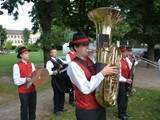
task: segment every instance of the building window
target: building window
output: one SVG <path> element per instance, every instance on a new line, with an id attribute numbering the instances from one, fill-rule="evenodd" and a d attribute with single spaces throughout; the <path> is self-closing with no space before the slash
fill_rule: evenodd
<path id="1" fill-rule="evenodd" d="M 13 38 L 13 35 L 11 35 L 11 38 Z"/>
<path id="2" fill-rule="evenodd" d="M 17 43 L 16 39 L 15 42 L 16 43 Z"/>
<path id="3" fill-rule="evenodd" d="M 14 38 L 16 38 L 16 35 L 14 35 Z"/>

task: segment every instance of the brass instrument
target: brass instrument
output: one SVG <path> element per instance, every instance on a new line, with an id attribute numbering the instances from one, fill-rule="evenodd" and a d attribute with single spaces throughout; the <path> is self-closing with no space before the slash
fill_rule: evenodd
<path id="1" fill-rule="evenodd" d="M 97 38 L 96 45 L 96 56 L 97 68 L 97 72 L 98 72 L 103 69 L 106 64 L 110 64 L 112 66 L 117 66 L 119 69 L 120 64 L 121 54 L 120 50 L 113 44 L 111 44 L 112 42 L 112 31 L 114 27 L 117 23 L 123 19 L 123 15 L 118 10 L 106 7 L 102 7 L 93 10 L 88 13 L 88 16 L 91 21 L 93 21 L 96 27 L 96 40 Z M 118 83 L 119 75 L 109 75 L 108 77 L 107 75 L 96 90 L 96 98 L 98 103 L 103 107 L 114 106 L 116 103 L 118 91 Z"/>

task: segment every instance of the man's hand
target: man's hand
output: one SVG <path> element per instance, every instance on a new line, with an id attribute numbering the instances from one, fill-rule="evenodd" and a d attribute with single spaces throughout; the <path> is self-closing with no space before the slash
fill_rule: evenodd
<path id="1" fill-rule="evenodd" d="M 59 69 L 62 69 L 64 67 L 61 65 L 60 64 Z"/>
<path id="2" fill-rule="evenodd" d="M 108 66 L 105 66 L 101 72 L 103 75 L 104 76 L 114 74 L 118 74 L 118 68 L 115 66 L 110 66 L 110 64 L 106 65 Z"/>
<path id="3" fill-rule="evenodd" d="M 129 85 L 130 83 L 131 85 L 132 81 L 131 79 L 127 79 L 126 81 Z"/>
<path id="4" fill-rule="evenodd" d="M 52 74 L 56 75 L 58 72 L 58 70 L 56 70 L 52 72 L 54 73 Z"/>
<path id="5" fill-rule="evenodd" d="M 31 77 L 27 77 L 26 80 L 28 82 L 30 82 L 32 80 Z"/>

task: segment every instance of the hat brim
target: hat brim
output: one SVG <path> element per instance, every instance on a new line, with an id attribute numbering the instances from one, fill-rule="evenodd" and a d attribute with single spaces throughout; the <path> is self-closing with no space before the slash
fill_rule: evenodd
<path id="1" fill-rule="evenodd" d="M 74 45 L 69 45 L 66 47 L 72 47 Z"/>
<path id="2" fill-rule="evenodd" d="M 28 52 L 32 51 L 30 50 L 26 49 L 28 50 L 21 52 L 23 53 L 19 53 L 17 54 L 17 58 L 21 59 L 19 58 L 21 58 L 20 54 L 24 53 L 22 52 L 30 51 Z"/>
<path id="3" fill-rule="evenodd" d="M 73 45 L 72 46 L 76 44 L 86 44 L 93 43 L 91 41 L 87 41 L 85 42 L 73 43 Z"/>

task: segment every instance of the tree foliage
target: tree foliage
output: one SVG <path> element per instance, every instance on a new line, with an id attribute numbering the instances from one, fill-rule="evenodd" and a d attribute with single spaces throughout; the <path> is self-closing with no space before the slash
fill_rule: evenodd
<path id="1" fill-rule="evenodd" d="M 127 39 L 132 39 L 140 41 L 142 43 L 146 43 L 148 46 L 148 57 L 150 60 L 154 60 L 154 48 L 155 44 L 160 43 L 159 39 L 160 37 L 160 22 L 159 18 L 160 12 L 160 1 L 158 0 L 133 0 L 135 1 L 127 0 L 121 0 L 123 1 L 119 1 L 118 4 L 122 11 L 125 13 L 126 17 L 126 21 L 131 27 L 131 31 L 126 36 L 129 38 Z"/>
<path id="2" fill-rule="evenodd" d="M 94 32 L 90 30 L 93 30 L 94 26 L 92 22 L 88 19 L 88 12 L 96 8 L 100 7 L 104 7 L 110 6 L 111 2 L 110 0 L 100 0 L 102 1 L 96 0 L 71 0 L 73 1 L 67 0 L 57 0 L 59 1 L 58 3 L 60 7 L 59 9 L 60 9 L 62 14 L 60 15 L 58 14 L 59 21 L 63 22 L 66 26 L 67 27 L 68 27 L 75 31 L 82 31 L 86 33 L 88 36 L 88 34 Z M 95 32 L 95 29 L 94 30 Z"/>
<path id="3" fill-rule="evenodd" d="M 12 49 L 12 42 L 10 41 L 6 41 L 5 44 L 5 49 L 10 50 Z"/>
<path id="4" fill-rule="evenodd" d="M 5 27 L 4 29 L 2 25 L 0 25 L 0 48 L 1 50 L 3 46 L 5 41 L 7 38 L 7 33 Z"/>
<path id="5" fill-rule="evenodd" d="M 32 11 L 29 12 L 30 16 L 32 16 L 33 29 L 35 30 L 40 27 L 42 30 L 42 34 L 41 38 L 44 52 L 44 58 L 46 61 L 49 47 L 47 46 L 57 42 L 58 37 L 60 40 L 63 40 L 62 32 L 56 33 L 56 31 L 65 30 L 58 27 L 63 23 L 67 27 L 74 31 L 82 31 L 91 37 L 95 38 L 95 25 L 88 18 L 88 12 L 95 8 L 102 7 L 113 7 L 121 9 L 125 16 L 125 21 L 120 27 L 116 27 L 115 37 L 116 39 L 131 40 L 137 40 L 140 42 L 147 43 L 149 52 L 151 58 L 149 59 L 153 59 L 153 49 L 155 44 L 159 42 L 160 34 L 160 22 L 159 18 L 160 10 L 160 1 L 158 0 L 121 0 L 122 1 L 116 0 L 61 0 L 42 0 L 38 1 L 32 0 L 16 0 L 12 1 L 4 1 L 2 5 L 2 9 L 8 9 L 8 13 L 14 15 L 16 20 L 18 17 L 18 4 L 22 5 L 26 2 L 33 2 L 34 4 Z M 54 23 L 55 27 L 51 27 L 53 18 L 58 21 L 58 25 Z"/>
<path id="6" fill-rule="evenodd" d="M 23 40 L 25 44 L 28 44 L 30 36 L 30 29 L 29 31 L 26 27 L 22 32 L 23 36 Z"/>
<path id="7" fill-rule="evenodd" d="M 29 14 L 32 18 L 31 23 L 32 21 L 33 25 L 32 30 L 36 32 L 40 27 L 42 31 L 42 37 L 46 38 L 50 38 L 51 36 L 51 25 L 53 17 L 55 3 L 54 0 L 18 0 L 10 1 L 12 0 L 7 0 L 2 3 L 2 9 L 7 9 L 9 15 L 13 15 L 16 17 L 13 19 L 17 20 L 18 18 L 19 13 L 18 12 L 18 4 L 23 5 L 27 2 L 29 3 L 32 2 L 34 4 L 32 9 L 29 13 Z M 45 63 L 48 60 L 49 56 L 49 52 L 48 47 L 44 48 L 43 46 L 44 60 Z M 42 39 L 45 40 L 47 39 Z"/>

